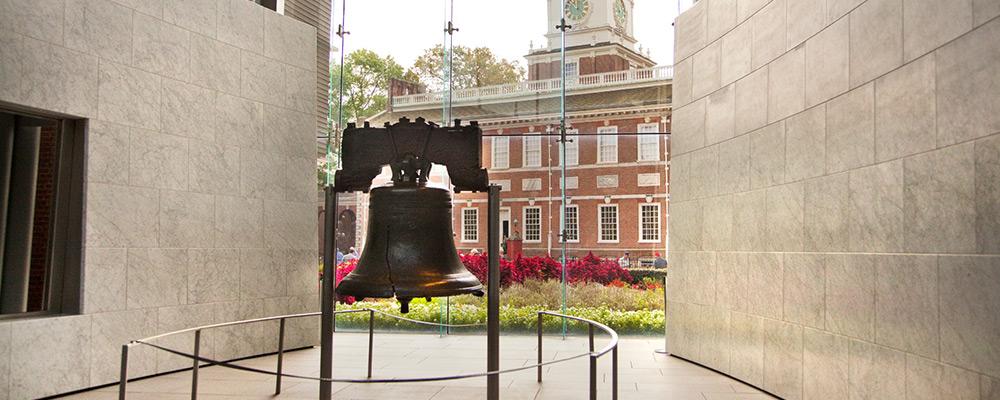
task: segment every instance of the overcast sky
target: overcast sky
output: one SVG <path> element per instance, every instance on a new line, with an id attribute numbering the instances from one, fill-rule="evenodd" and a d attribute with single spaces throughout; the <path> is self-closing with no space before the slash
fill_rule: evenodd
<path id="1" fill-rule="evenodd" d="M 347 0 L 346 20 L 347 41 L 344 47 L 348 53 L 359 48 L 368 48 L 382 55 L 391 54 L 403 67 L 409 67 L 423 50 L 442 42 L 447 0 Z M 546 0 L 454 0 L 454 24 L 460 31 L 455 34 L 454 44 L 475 47 L 485 46 L 490 48 L 500 57 L 517 61 L 524 67 L 524 56 L 533 40 L 535 47 L 544 46 L 547 29 Z M 682 9 L 687 9 L 691 0 L 635 0 L 634 19 L 634 35 L 642 46 L 651 50 L 651 56 L 659 65 L 671 65 L 673 57 L 673 30 L 671 24 L 676 17 L 679 1 Z M 342 0 L 334 0 L 334 31 L 341 20 Z M 339 37 L 333 36 L 333 47 L 340 47 Z M 340 54 L 333 54 L 334 59 Z"/>

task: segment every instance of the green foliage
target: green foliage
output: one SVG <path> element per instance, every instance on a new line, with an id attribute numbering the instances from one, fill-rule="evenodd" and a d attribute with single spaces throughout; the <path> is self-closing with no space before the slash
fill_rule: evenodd
<path id="1" fill-rule="evenodd" d="M 605 286 L 597 283 L 587 282 L 581 282 L 567 286 L 567 297 L 568 307 L 604 307 L 612 309 L 630 311 L 663 310 L 663 294 L 662 289 L 652 290 L 640 290 L 627 287 Z M 542 306 L 549 310 L 558 310 L 561 306 L 561 283 L 556 280 L 537 280 L 531 279 L 518 284 L 513 284 L 502 291 L 503 304 L 518 307 Z M 457 301 L 466 304 L 485 305 L 485 300 L 478 298 L 466 296 L 453 298 L 453 303 Z"/>
<path id="2" fill-rule="evenodd" d="M 664 316 L 661 291 L 602 286 L 597 284 L 570 286 L 568 314 L 590 319 L 607 325 L 621 334 L 662 334 Z M 558 281 L 529 281 L 522 284 L 515 284 L 503 291 L 500 314 L 502 329 L 507 332 L 530 333 L 536 330 L 537 312 L 543 310 L 560 311 L 560 295 Z M 399 313 L 399 304 L 394 300 L 364 301 L 348 305 L 338 304 L 338 310 L 370 308 L 416 320 L 437 323 L 442 321 L 442 299 L 435 298 L 428 302 L 422 299 L 414 299 L 410 305 L 410 312 L 404 315 Z M 459 296 L 451 298 L 451 324 L 469 324 L 486 323 L 486 299 L 470 296 Z M 437 331 L 436 327 L 424 326 L 384 316 L 376 316 L 376 329 L 408 331 L 418 330 Z M 344 328 L 367 328 L 367 313 L 338 315 L 338 326 Z M 561 332 L 562 323 L 559 318 L 545 317 L 544 328 L 547 332 Z M 586 333 L 586 324 L 572 322 L 567 325 L 575 333 Z M 481 327 L 453 328 L 451 332 L 460 333 L 483 332 Z"/>
<path id="3" fill-rule="evenodd" d="M 343 123 L 363 120 L 386 108 L 389 83 L 392 78 L 404 78 L 404 69 L 390 56 L 383 57 L 370 50 L 360 49 L 348 54 L 344 62 L 343 78 L 344 90 Z M 340 64 L 331 64 L 330 70 L 331 88 L 331 120 L 336 121 L 338 117 L 338 97 L 340 93 Z"/>
<path id="4" fill-rule="evenodd" d="M 451 58 L 452 67 L 452 89 L 468 88 L 519 82 L 524 79 L 525 71 L 517 61 L 509 61 L 505 59 L 498 59 L 494 53 L 487 47 L 481 47 L 471 48 L 463 46 L 453 46 Z M 443 68 L 445 61 L 445 52 L 443 46 L 439 45 L 432 48 L 426 49 L 424 53 L 415 60 L 412 72 L 427 86 L 435 90 L 444 88 Z"/>
<path id="5" fill-rule="evenodd" d="M 648 278 L 654 282 L 662 285 L 664 276 L 667 276 L 667 268 L 627 268 L 633 279 L 633 283 L 638 283 L 642 282 Z"/>

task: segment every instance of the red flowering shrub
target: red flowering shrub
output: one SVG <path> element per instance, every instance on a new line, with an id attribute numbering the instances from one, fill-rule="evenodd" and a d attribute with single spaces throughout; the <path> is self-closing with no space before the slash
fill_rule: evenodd
<path id="1" fill-rule="evenodd" d="M 594 256 L 592 252 L 580 259 L 567 262 L 567 270 L 568 280 L 570 283 L 583 282 L 595 282 L 607 285 L 616 280 L 623 282 L 631 282 L 632 278 L 628 271 L 620 266 L 615 260 L 608 259 L 604 259 Z"/>
<path id="2" fill-rule="evenodd" d="M 500 259 L 501 286 L 505 287 L 513 283 L 521 283 L 527 280 L 561 280 L 562 266 L 556 259 L 546 256 L 523 257 L 519 256 L 512 261 Z M 567 262 L 567 278 L 570 283 L 583 282 L 594 282 L 606 285 L 616 281 L 618 285 L 623 286 L 632 281 L 631 275 L 614 260 L 602 259 L 590 253 L 581 259 Z M 485 254 L 475 255 L 459 255 L 466 268 L 482 282 L 487 282 L 488 258 Z"/>
<path id="3" fill-rule="evenodd" d="M 357 259 L 348 261 L 344 261 L 336 266 L 336 284 L 340 285 L 339 284 L 346 276 L 356 268 L 357 264 Z M 354 303 L 357 300 L 352 296 L 345 296 L 338 299 L 339 302 L 350 305 Z"/>

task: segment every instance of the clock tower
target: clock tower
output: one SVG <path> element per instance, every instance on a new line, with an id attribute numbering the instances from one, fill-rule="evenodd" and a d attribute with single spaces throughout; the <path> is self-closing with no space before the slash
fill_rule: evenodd
<path id="1" fill-rule="evenodd" d="M 547 0 L 548 30 L 546 35 L 547 47 L 533 50 L 526 56 L 529 67 L 529 80 L 551 79 L 560 77 L 559 69 L 561 37 L 561 32 L 557 27 L 565 17 L 566 24 L 573 26 L 566 31 L 567 75 L 583 75 L 639 68 L 650 68 L 656 63 L 635 50 L 636 40 L 633 35 L 633 12 L 634 0 Z"/>

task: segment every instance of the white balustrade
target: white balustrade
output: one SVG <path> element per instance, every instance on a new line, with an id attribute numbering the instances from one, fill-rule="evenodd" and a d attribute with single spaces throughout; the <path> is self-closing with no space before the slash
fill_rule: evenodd
<path id="1" fill-rule="evenodd" d="M 529 81 L 490 86 L 453 90 L 451 97 L 453 104 L 457 105 L 462 103 L 486 100 L 492 100 L 532 95 L 541 95 L 561 90 L 561 78 L 554 79 Z M 673 66 L 658 66 L 653 68 L 643 69 L 634 69 L 595 74 L 574 76 L 567 79 L 567 91 L 597 88 L 612 86 L 624 86 L 647 82 L 669 80 L 673 78 Z M 431 104 L 440 104 L 444 99 L 446 92 L 433 92 L 393 97 L 392 102 L 393 107 L 400 108 L 412 107 Z"/>

